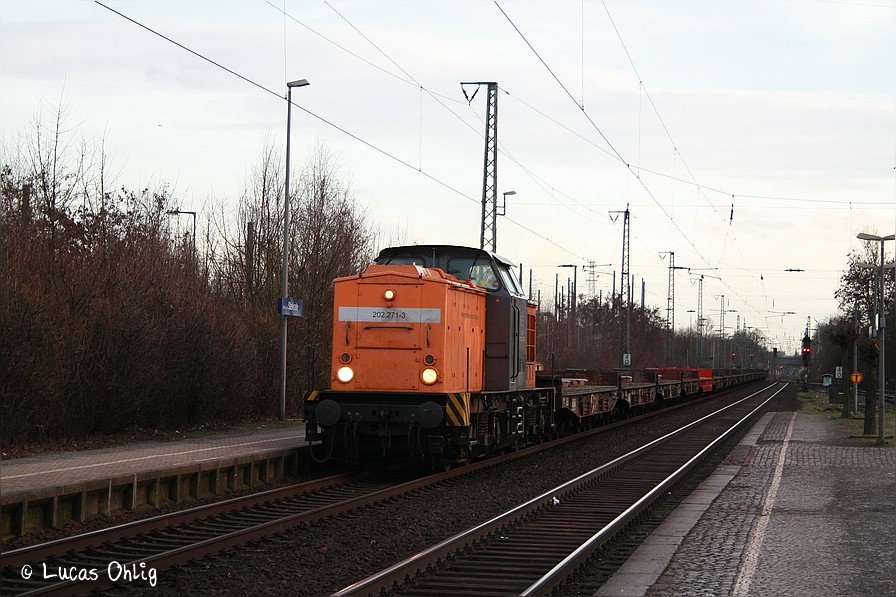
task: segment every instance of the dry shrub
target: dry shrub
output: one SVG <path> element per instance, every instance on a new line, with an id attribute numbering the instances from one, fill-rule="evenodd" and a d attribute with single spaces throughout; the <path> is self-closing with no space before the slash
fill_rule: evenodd
<path id="1" fill-rule="evenodd" d="M 279 320 L 275 306 L 279 291 L 282 179 L 272 149 L 263 161 L 261 176 L 244 195 L 236 224 L 219 217 L 215 235 L 210 224 L 200 253 L 190 238 L 173 238 L 167 212 L 178 207 L 167 189 L 106 190 L 104 157 L 88 159 L 83 147 L 68 153 L 60 118 L 52 129 L 37 127 L 35 139 L 9 152 L 4 146 L 0 214 L 0 391 L 3 401 L 3 443 L 7 445 L 121 432 L 134 428 L 176 428 L 209 421 L 238 421 L 277 413 L 279 389 Z M 332 160 L 320 149 L 294 188 L 291 260 L 291 294 L 304 298 L 307 317 L 290 322 L 289 363 L 290 413 L 297 412 L 302 391 L 319 386 L 325 367 L 318 365 L 318 380 L 309 364 L 311 354 L 319 364 L 329 361 L 332 278 L 355 271 L 370 258 L 370 237 L 345 184 L 336 175 Z M 250 220 L 258 224 L 252 240 L 242 233 Z"/>

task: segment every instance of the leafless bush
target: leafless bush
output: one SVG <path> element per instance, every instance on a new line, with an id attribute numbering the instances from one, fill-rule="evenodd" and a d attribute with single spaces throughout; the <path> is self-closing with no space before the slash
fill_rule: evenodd
<path id="1" fill-rule="evenodd" d="M 104 151 L 72 142 L 63 124 L 63 114 L 55 112 L 50 129 L 37 124 L 33 139 L 4 148 L 0 160 L 0 390 L 3 402 L 3 443 L 10 444 L 118 432 L 135 427 L 168 428 L 212 420 L 234 420 L 276 412 L 279 318 L 276 312 L 282 244 L 282 179 L 275 151 L 267 150 L 255 179 L 242 197 L 236 225 L 219 216 L 207 232 L 202 255 L 189 239 L 172 238 L 166 213 L 178 207 L 168 188 L 108 191 Z M 292 323 L 290 341 L 291 395 L 317 384 L 306 364 L 310 352 L 323 362 L 328 356 L 331 278 L 355 271 L 368 260 L 370 234 L 331 158 L 320 148 L 296 185 L 291 243 L 291 286 L 294 295 L 304 299 L 306 316 Z"/>
<path id="2" fill-rule="evenodd" d="M 350 187 L 333 157 L 319 144 L 296 180 L 291 182 L 291 225 L 289 249 L 289 293 L 303 301 L 303 317 L 289 321 L 288 367 L 289 409 L 297 409 L 304 390 L 322 387 L 327 380 L 332 329 L 332 279 L 357 272 L 372 260 L 373 236 L 353 198 Z M 242 193 L 235 225 L 231 224 L 222 212 L 215 217 L 216 229 L 222 239 L 220 254 L 215 257 L 214 281 L 230 299 L 251 331 L 252 344 L 256 348 L 258 360 L 256 369 L 266 405 L 276 405 L 279 388 L 279 319 L 276 313 L 277 300 L 280 295 L 283 233 L 282 206 L 284 160 L 269 146 L 262 155 L 250 185 Z"/>

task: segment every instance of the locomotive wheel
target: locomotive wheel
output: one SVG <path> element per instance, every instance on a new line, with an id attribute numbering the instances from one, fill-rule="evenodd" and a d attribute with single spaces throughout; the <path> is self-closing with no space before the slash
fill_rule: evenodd
<path id="1" fill-rule="evenodd" d="M 628 417 L 630 412 L 630 407 L 628 403 L 623 400 L 617 400 L 612 410 L 612 416 L 614 420 L 620 420 L 624 419 Z"/>
<path id="2" fill-rule="evenodd" d="M 493 413 L 492 418 L 492 424 L 491 426 L 493 434 L 494 440 L 494 445 L 496 452 L 500 445 L 503 440 L 503 434 L 501 428 L 499 415 Z"/>
<path id="3" fill-rule="evenodd" d="M 539 427 L 538 432 L 539 444 L 550 440 L 550 430 L 547 419 L 548 419 L 547 412 L 545 408 L 541 408 L 539 418 Z"/>

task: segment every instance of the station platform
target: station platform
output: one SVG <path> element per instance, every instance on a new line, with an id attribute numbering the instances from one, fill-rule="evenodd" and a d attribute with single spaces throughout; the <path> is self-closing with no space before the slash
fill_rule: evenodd
<path id="1" fill-rule="evenodd" d="M 65 523 L 82 521 L 97 515 L 155 507 L 167 502 L 177 502 L 250 487 L 296 474 L 301 452 L 307 448 L 304 436 L 304 426 L 297 420 L 294 425 L 279 426 L 275 428 L 213 433 L 201 437 L 162 442 L 144 442 L 101 449 L 47 454 L 0 461 L 0 506 L 2 510 L 1 535 L 16 535 L 36 529 L 58 527 Z"/>
<path id="2" fill-rule="evenodd" d="M 852 439 L 844 422 L 821 414 L 783 412 L 765 414 L 721 466 L 666 519 L 596 594 L 606 596 L 715 595 L 896 595 L 896 447 L 891 439 L 886 446 L 874 446 L 874 440 Z"/>

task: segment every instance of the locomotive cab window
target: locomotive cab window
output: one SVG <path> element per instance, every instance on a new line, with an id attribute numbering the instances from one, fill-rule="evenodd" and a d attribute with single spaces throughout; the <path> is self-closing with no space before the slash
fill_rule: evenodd
<path id="1" fill-rule="evenodd" d="M 498 269 L 504 285 L 512 295 L 525 298 L 521 284 L 517 278 L 515 270 L 502 263 L 498 263 Z"/>
<path id="2" fill-rule="evenodd" d="M 494 270 L 489 263 L 475 265 L 471 268 L 469 277 L 478 287 L 486 289 L 490 291 L 496 291 L 500 289 L 500 283 L 498 278 L 495 274 Z"/>

